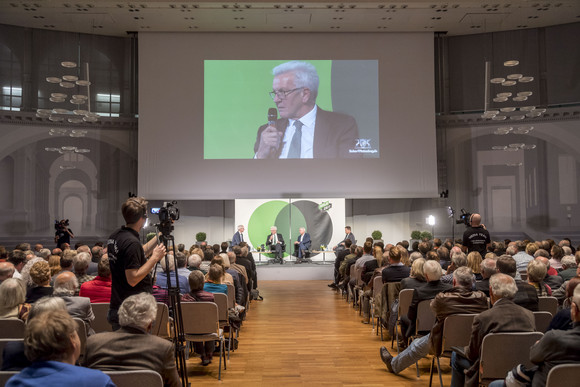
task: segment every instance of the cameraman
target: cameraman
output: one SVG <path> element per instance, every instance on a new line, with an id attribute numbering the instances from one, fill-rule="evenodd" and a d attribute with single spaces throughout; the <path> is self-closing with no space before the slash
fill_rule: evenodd
<path id="1" fill-rule="evenodd" d="M 61 248 L 62 244 L 66 243 L 70 245 L 70 239 L 75 237 L 72 231 L 69 227 L 68 229 L 69 224 L 69 220 L 64 220 L 64 219 L 59 222 L 56 222 L 55 225 L 56 230 L 54 239 L 56 244 L 57 244 L 56 248 Z"/>
<path id="2" fill-rule="evenodd" d="M 481 222 L 481 214 L 473 213 L 469 219 L 469 225 L 465 231 L 463 235 L 463 245 L 467 248 L 468 252 L 476 251 L 479 252 L 482 257 L 485 257 L 486 252 L 489 245 L 491 241 L 489 233 Z"/>
<path id="3" fill-rule="evenodd" d="M 107 249 L 112 277 L 112 288 L 110 306 L 107 318 L 114 330 L 119 330 L 118 310 L 122 303 L 127 297 L 144 292 L 152 293 L 152 279 L 151 272 L 156 264 L 165 256 L 165 245 L 156 245 L 159 239 L 153 238 L 146 244 L 142 246 L 139 239 L 139 232 L 147 221 L 147 201 L 141 197 L 134 197 L 126 200 L 122 206 L 122 214 L 126 224 L 109 236 Z M 145 258 L 151 253 L 150 260 Z"/>

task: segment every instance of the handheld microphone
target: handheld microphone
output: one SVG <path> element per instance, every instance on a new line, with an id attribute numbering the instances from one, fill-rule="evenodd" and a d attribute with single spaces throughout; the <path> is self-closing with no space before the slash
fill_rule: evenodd
<path id="1" fill-rule="evenodd" d="M 275 121 L 277 120 L 278 114 L 278 113 L 276 108 L 270 108 L 269 107 L 267 116 L 268 124 L 268 125 L 273 126 L 275 126 Z"/>

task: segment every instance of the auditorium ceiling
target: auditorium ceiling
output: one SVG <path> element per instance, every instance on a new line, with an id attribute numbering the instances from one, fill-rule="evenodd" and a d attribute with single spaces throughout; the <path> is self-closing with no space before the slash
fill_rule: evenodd
<path id="1" fill-rule="evenodd" d="M 304 1 L 254 1 L 224 2 L 208 0 L 196 1 L 111 1 L 105 0 L 83 1 L 33 0 L 0 0 L 0 24 L 4 24 L 43 29 L 115 36 L 123 36 L 135 32 L 421 32 L 428 31 L 459 35 L 543 27 L 580 21 L 580 0 L 543 1 L 511 0 L 472 1 L 468 0 L 444 1 L 432 1 L 412 0 L 395 2 L 385 1 L 358 1 L 336 2 Z"/>

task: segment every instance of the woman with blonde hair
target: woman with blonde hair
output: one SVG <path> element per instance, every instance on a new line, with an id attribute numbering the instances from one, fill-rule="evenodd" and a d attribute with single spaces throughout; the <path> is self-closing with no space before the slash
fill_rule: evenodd
<path id="1" fill-rule="evenodd" d="M 481 264 L 482 258 L 480 253 L 476 251 L 471 251 L 467 256 L 467 266 L 471 269 L 473 274 L 474 274 L 476 281 L 480 281 L 484 278 L 483 277 L 481 273 Z"/>
<path id="2" fill-rule="evenodd" d="M 34 286 L 27 291 L 26 298 L 26 303 L 33 303 L 45 296 L 51 296 L 53 293 L 53 288 L 50 284 L 51 280 L 50 269 L 48 262 L 42 260 L 33 264 L 30 269 L 29 274 Z"/>
<path id="3" fill-rule="evenodd" d="M 418 258 L 413 261 L 411 268 L 410 277 L 401 280 L 401 290 L 406 289 L 415 289 L 424 286 L 426 283 L 426 279 L 423 270 L 423 266 L 425 262 L 425 258 Z"/>
<path id="4" fill-rule="evenodd" d="M 26 321 L 30 307 L 29 303 L 25 303 L 26 291 L 25 285 L 21 280 L 14 278 L 8 278 L 0 284 L 0 318 L 17 318 L 23 321 Z"/>
<path id="5" fill-rule="evenodd" d="M 60 260 L 62 258 L 58 255 L 50 255 L 48 259 L 48 263 L 51 271 L 51 277 L 55 277 L 57 275 L 62 271 L 62 269 L 60 265 Z"/>

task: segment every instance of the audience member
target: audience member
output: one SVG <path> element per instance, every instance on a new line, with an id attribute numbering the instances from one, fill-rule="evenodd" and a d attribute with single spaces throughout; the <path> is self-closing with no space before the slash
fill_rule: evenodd
<path id="1" fill-rule="evenodd" d="M 426 281 L 423 270 L 424 263 L 426 262 L 424 258 L 418 258 L 413 261 L 410 271 L 410 276 L 401 280 L 401 290 L 406 289 L 415 289 L 426 284 Z M 443 249 L 444 247 L 439 248 Z"/>
<path id="2" fill-rule="evenodd" d="M 163 271 L 157 273 L 156 284 L 158 286 L 162 289 L 168 290 L 168 275 L 169 273 L 170 283 L 170 287 L 179 287 L 180 294 L 185 294 L 189 292 L 188 276 L 185 276 L 178 273 L 176 280 L 175 264 L 174 255 L 168 254 L 166 258 L 162 258 L 159 263 Z"/>
<path id="3" fill-rule="evenodd" d="M 518 240 L 512 245 L 507 249 L 515 248 L 514 253 L 506 252 L 511 255 L 516 262 L 517 272 L 521 272 L 526 270 L 529 262 L 535 258 L 533 256 L 525 252 L 526 246 L 525 242 Z"/>
<path id="4" fill-rule="evenodd" d="M 573 328 L 573 322 L 571 316 L 571 305 L 573 301 L 573 296 L 575 289 L 580 282 L 580 276 L 577 276 L 566 282 L 566 297 L 563 303 L 563 308 L 556 313 L 551 322 L 547 330 L 557 329 L 558 330 L 568 330 Z"/>
<path id="5" fill-rule="evenodd" d="M 533 260 L 528 263 L 527 270 L 528 277 L 527 279 L 528 283 L 534 287 L 537 293 L 538 297 L 551 296 L 552 292 L 549 286 L 548 286 L 542 281 L 546 275 L 547 269 L 545 265 L 541 262 L 537 260 Z"/>
<path id="6" fill-rule="evenodd" d="M 69 314 L 74 318 L 79 318 L 84 321 L 90 335 L 94 332 L 91 327 L 91 323 L 95 318 L 90 302 L 90 298 L 75 296 L 79 288 L 76 276 L 70 272 L 63 272 L 57 276 L 55 281 L 53 295 L 60 297 L 64 300 Z"/>
<path id="7" fill-rule="evenodd" d="M 114 385 L 108 376 L 100 371 L 74 366 L 81 352 L 81 343 L 76 331 L 76 322 L 63 310 L 46 311 L 35 317 L 28 323 L 25 331 L 24 346 L 25 355 L 33 364 L 8 380 L 6 387 L 25 386 L 72 386 L 76 385 L 88 387 L 113 387 Z"/>
<path id="8" fill-rule="evenodd" d="M 204 287 L 204 290 L 211 293 L 221 293 L 228 294 L 228 289 L 226 284 L 222 284 L 222 279 L 224 275 L 224 271 L 222 266 L 218 264 L 212 264 L 209 269 L 208 273 Z"/>
<path id="9" fill-rule="evenodd" d="M 29 275 L 33 283 L 34 287 L 28 288 L 26 296 L 26 303 L 33 303 L 43 297 L 53 295 L 53 287 L 50 285 L 51 279 L 49 263 L 40 258 L 40 261 L 35 262 L 29 271 Z"/>
<path id="10" fill-rule="evenodd" d="M 389 266 L 382 270 L 382 283 L 395 282 L 399 282 L 405 278 L 409 277 L 410 273 L 410 268 L 406 266 L 401 263 L 401 251 L 396 247 L 391 247 L 388 251 Z"/>
<path id="11" fill-rule="evenodd" d="M 484 293 L 472 290 L 473 282 L 473 275 L 470 269 L 466 267 L 461 267 L 454 271 L 453 277 L 453 288 L 441 292 L 436 295 L 431 303 L 431 308 L 436 317 L 436 321 L 430 333 L 412 341 L 411 345 L 395 358 L 389 352 L 386 347 L 381 347 L 380 352 L 381 358 L 390 372 L 397 374 L 403 370 L 429 354 L 429 352 L 436 354 L 441 353 L 443 334 L 443 325 L 446 318 L 451 315 L 465 313 L 479 313 L 488 309 L 488 303 L 487 298 Z M 430 260 L 425 265 L 431 266 Z"/>
<path id="12" fill-rule="evenodd" d="M 467 265 L 471 270 L 474 276 L 476 281 L 479 281 L 483 279 L 483 277 L 481 273 L 481 266 L 482 256 L 476 251 L 471 251 L 467 256 Z"/>
<path id="13" fill-rule="evenodd" d="M 250 290 L 249 287 L 250 283 L 249 282 L 249 278 L 246 269 L 243 265 L 237 263 L 237 258 L 236 254 L 232 251 L 231 251 L 227 253 L 227 254 L 230 264 L 231 269 L 232 269 L 238 272 L 244 279 L 246 286 L 247 289 Z"/>
<path id="14" fill-rule="evenodd" d="M 562 267 L 561 259 L 563 258 L 564 254 L 563 248 L 557 245 L 553 245 L 551 248 L 550 253 L 551 251 L 551 256 L 550 263 L 553 268 L 559 271 Z"/>
<path id="15" fill-rule="evenodd" d="M 566 281 L 576 276 L 577 266 L 575 257 L 571 255 L 568 255 L 563 257 L 561 261 L 562 265 L 562 271 L 558 272 L 558 276 L 562 278 L 563 281 Z"/>
<path id="16" fill-rule="evenodd" d="M 336 251 L 336 258 L 334 264 L 334 281 L 330 284 L 328 286 L 335 289 L 339 286 L 338 285 L 342 279 L 342 277 L 340 274 L 340 267 L 342 263 L 345 259 L 345 257 L 351 253 L 350 248 L 352 245 L 352 241 L 348 238 L 344 240 L 344 248 Z"/>
<path id="17" fill-rule="evenodd" d="M 93 280 L 83 283 L 80 288 L 79 297 L 88 297 L 91 303 L 110 303 L 112 287 L 112 282 L 108 256 L 104 254 L 98 264 L 97 276 Z"/>
<path id="18" fill-rule="evenodd" d="M 8 262 L 12 263 L 15 269 L 14 273 L 13 274 L 13 278 L 21 278 L 20 270 L 21 271 L 22 270 L 26 263 L 26 256 L 23 251 L 14 249 L 16 250 L 11 251 L 8 257 Z"/>
<path id="19" fill-rule="evenodd" d="M 545 284 L 549 286 L 552 289 L 556 289 L 560 287 L 564 281 L 557 273 L 554 269 L 550 267 L 550 262 L 548 258 L 541 256 L 534 259 L 541 262 L 545 265 L 547 269 L 546 274 L 543 280 Z M 555 274 L 550 274 L 550 270 L 554 270 Z"/>
<path id="20" fill-rule="evenodd" d="M 531 311 L 538 311 L 538 298 L 536 290 L 533 286 L 521 280 L 515 280 L 517 291 L 513 299 L 514 303 L 523 307 Z M 496 262 L 497 271 L 515 278 L 517 270 L 515 261 L 510 255 L 501 255 Z"/>
<path id="21" fill-rule="evenodd" d="M 496 264 L 496 260 L 489 258 L 483 260 L 481 267 L 482 267 L 482 280 L 475 282 L 475 289 L 481 291 L 485 293 L 488 298 L 489 296 L 489 280 L 491 276 L 497 272 Z"/>
<path id="22" fill-rule="evenodd" d="M 451 387 L 465 386 L 477 386 L 479 381 L 479 362 L 482 339 L 489 333 L 510 332 L 530 332 L 535 331 L 535 320 L 532 312 L 516 304 L 512 300 L 518 291 L 515 281 L 510 275 L 499 273 L 490 277 L 490 297 L 492 308 L 482 312 L 475 317 L 472 327 L 472 333 L 469 345 L 465 348 L 463 353 L 459 354 L 454 351 L 451 358 L 452 372 Z"/>
<path id="23" fill-rule="evenodd" d="M 11 262 L 0 262 L 0 284 L 9 278 L 12 278 L 15 271 L 15 267 L 14 266 Z"/>
<path id="24" fill-rule="evenodd" d="M 8 278 L 0 284 L 0 318 L 17 318 L 25 322 L 29 313 L 30 305 L 25 302 L 26 298 L 26 290 L 22 281 L 15 278 Z"/>
<path id="25" fill-rule="evenodd" d="M 205 279 L 201 271 L 192 271 L 189 276 L 190 293 L 186 294 L 182 296 L 182 301 L 187 302 L 214 302 L 214 294 L 203 290 Z M 206 366 L 210 364 L 212 360 L 214 349 L 215 351 L 215 345 L 214 341 L 208 341 L 204 343 L 194 342 L 194 349 L 201 357 L 201 365 Z"/>
<path id="26" fill-rule="evenodd" d="M 48 261 L 51 271 L 51 278 L 55 278 L 62 270 L 60 263 L 61 257 L 58 255 L 50 255 L 48 259 Z"/>
<path id="27" fill-rule="evenodd" d="M 77 250 L 77 254 L 73 257 L 73 263 L 74 271 L 80 286 L 85 282 L 93 280 L 96 277 L 88 274 L 87 275 L 87 271 L 91 262 L 91 258 L 90 253 L 86 252 L 78 252 Z M 88 246 L 85 245 L 86 249 L 88 250 Z"/>
<path id="28" fill-rule="evenodd" d="M 157 304 L 153 296 L 147 293 L 140 293 L 126 298 L 118 310 L 120 329 L 114 332 L 106 332 L 93 335 L 87 339 L 84 365 L 91 368 L 109 371 L 133 370 L 142 369 L 155 371 L 161 375 L 165 386 L 176 387 L 181 385 L 177 371 L 174 353 L 174 346 L 171 342 L 150 334 L 149 333 L 156 318 Z"/>
<path id="29" fill-rule="evenodd" d="M 200 270 L 200 266 L 202 262 L 202 261 L 201 257 L 197 254 L 190 254 L 188 258 L 188 267 L 189 271 L 193 271 Z"/>
<path id="30" fill-rule="evenodd" d="M 187 266 L 187 262 L 188 260 L 186 256 L 183 252 L 179 251 L 175 253 L 175 257 L 177 262 L 177 270 L 178 274 L 186 278 L 189 276 L 190 270 L 185 266 Z"/>
<path id="31" fill-rule="evenodd" d="M 464 267 L 467 266 L 467 260 L 465 254 L 461 252 L 457 253 L 452 253 L 451 258 L 451 263 L 449 266 L 445 275 L 441 277 L 441 282 L 448 284 L 451 284 L 453 280 L 453 271 L 460 267 Z"/>

